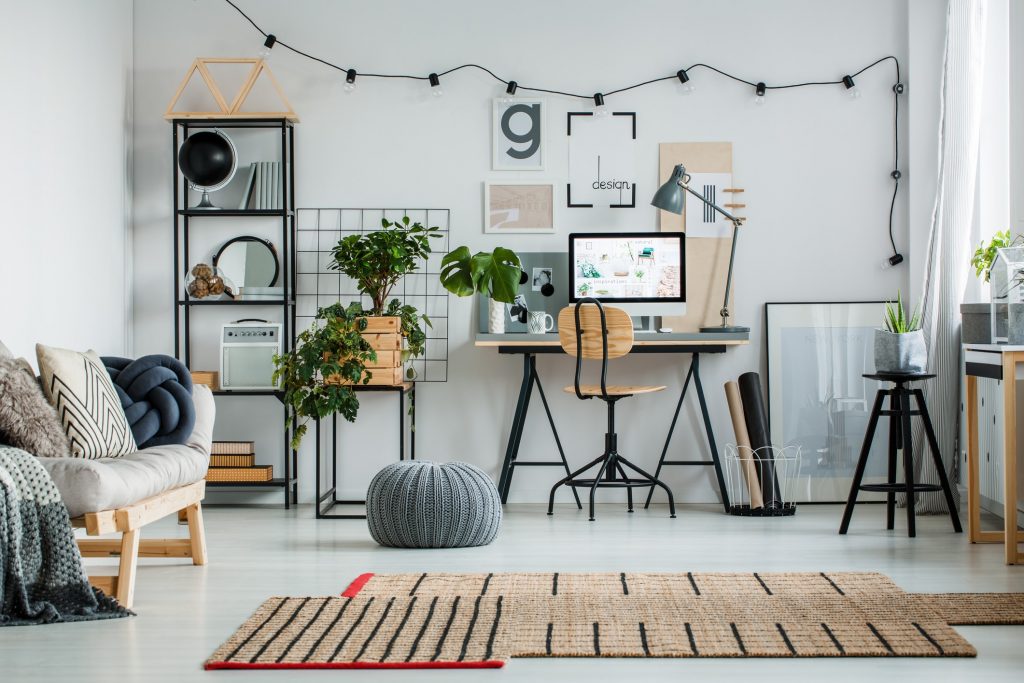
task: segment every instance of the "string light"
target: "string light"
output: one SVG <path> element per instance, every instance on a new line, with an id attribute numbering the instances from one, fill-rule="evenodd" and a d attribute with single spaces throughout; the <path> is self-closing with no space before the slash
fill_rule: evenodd
<path id="1" fill-rule="evenodd" d="M 259 50 L 258 54 L 261 59 L 267 60 L 271 55 L 272 49 L 277 41 L 275 36 L 272 34 L 267 34 L 263 47 Z"/>
<path id="2" fill-rule="evenodd" d="M 444 91 L 440 84 L 439 75 L 436 73 L 430 73 L 428 78 L 431 88 L 431 93 L 436 97 L 440 97 L 444 95 Z"/>
<path id="3" fill-rule="evenodd" d="M 765 101 L 765 96 L 767 87 L 764 82 L 758 82 L 755 87 L 755 94 L 754 103 L 757 105 L 764 105 Z"/>
<path id="4" fill-rule="evenodd" d="M 694 87 L 690 73 L 695 69 L 704 69 L 755 89 L 755 104 L 764 105 L 767 90 L 780 90 L 806 87 L 843 85 L 852 98 L 861 97 L 853 79 L 887 61 L 892 61 L 896 71 L 896 82 L 892 88 L 894 94 L 893 137 L 894 161 L 892 175 L 894 185 L 888 220 L 888 234 L 893 254 L 885 260 L 888 267 L 898 265 L 905 260 L 896 248 L 893 231 L 894 208 L 899 186 L 899 98 L 906 89 L 900 78 L 901 73 L 899 61 L 895 56 L 887 55 L 838 80 L 803 82 L 768 86 L 764 81 L 755 82 L 733 75 L 706 63 L 696 63 L 671 75 L 654 78 L 617 89 L 589 95 L 546 88 L 524 86 L 512 80 L 506 80 L 484 66 L 472 63 L 456 66 L 439 73 L 430 73 L 427 77 L 410 74 L 362 73 L 361 77 L 429 81 L 432 93 L 439 98 L 444 92 L 440 85 L 440 77 L 465 69 L 475 69 L 483 72 L 506 86 L 506 96 L 510 97 L 519 91 L 556 95 L 594 102 L 594 116 L 606 116 L 610 113 L 604 102 L 606 97 L 664 81 L 678 80 L 684 93 L 692 92 Z M 231 0 L 223 0 L 233 8 L 258 32 L 266 38 L 260 56 L 266 59 L 275 45 L 280 45 L 289 51 L 333 69 L 346 73 L 346 86 L 354 84 L 355 70 L 329 62 L 276 39 L 274 35 L 266 32 Z"/>
<path id="5" fill-rule="evenodd" d="M 348 69 L 346 73 L 346 81 L 343 87 L 344 92 L 351 93 L 355 91 L 356 87 L 356 81 L 357 73 L 355 69 Z"/>
<path id="6" fill-rule="evenodd" d="M 847 75 L 843 77 L 842 82 L 847 91 L 848 95 L 853 99 L 857 99 L 861 97 L 861 93 L 859 89 L 851 76 Z"/>

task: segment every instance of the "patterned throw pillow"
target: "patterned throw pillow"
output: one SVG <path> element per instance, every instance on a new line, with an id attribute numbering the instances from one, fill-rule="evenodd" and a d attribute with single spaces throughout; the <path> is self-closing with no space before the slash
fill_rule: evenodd
<path id="1" fill-rule="evenodd" d="M 45 394 L 56 410 L 70 442 L 72 456 L 93 459 L 124 456 L 136 451 L 136 444 L 116 391 L 102 362 L 96 353 L 90 350 L 84 353 L 36 344 L 36 352 Z"/>

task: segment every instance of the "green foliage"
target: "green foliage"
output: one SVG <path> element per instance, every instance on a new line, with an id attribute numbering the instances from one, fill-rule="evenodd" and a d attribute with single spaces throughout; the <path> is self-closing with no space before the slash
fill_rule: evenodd
<path id="1" fill-rule="evenodd" d="M 392 289 L 402 277 L 417 270 L 420 260 L 431 254 L 430 239 L 438 237 L 438 227 L 425 227 L 419 223 L 411 223 L 407 215 L 399 222 L 394 223 L 382 218 L 382 230 L 363 234 L 354 234 L 341 239 L 331 252 L 334 260 L 328 267 L 340 271 L 357 282 L 359 289 L 371 298 L 373 305 L 370 314 L 376 316 L 383 315 L 385 303 Z"/>
<path id="2" fill-rule="evenodd" d="M 513 303 L 518 290 L 522 271 L 520 259 L 512 250 L 498 246 L 491 253 L 483 252 L 472 254 L 467 246 L 461 246 L 446 255 L 442 260 L 440 278 L 441 284 L 449 291 L 461 297 L 470 296 L 477 293 L 483 294 L 499 302 Z"/>
<path id="3" fill-rule="evenodd" d="M 274 357 L 275 369 L 273 376 L 274 383 L 284 392 L 284 402 L 289 409 L 286 425 L 295 417 L 299 421 L 292 439 L 292 447 L 297 449 L 307 430 L 307 423 L 310 418 L 324 418 L 336 412 L 349 421 L 354 421 L 360 404 L 351 385 L 368 382 L 369 378 L 363 376 L 366 363 L 376 360 L 376 354 L 360 333 L 366 326 L 365 313 L 358 301 L 346 306 L 339 303 L 320 309 L 316 315 L 317 325 L 298 334 L 295 350 Z M 327 378 L 338 378 L 352 384 L 326 383 Z"/>
<path id="4" fill-rule="evenodd" d="M 885 325 L 887 330 L 892 333 L 899 334 L 907 333 L 916 331 L 921 328 L 921 316 L 920 305 L 916 308 L 911 316 L 907 317 L 907 312 L 899 291 L 895 305 L 891 302 L 886 302 Z"/>
<path id="5" fill-rule="evenodd" d="M 641 269 L 637 269 L 635 272 L 635 276 L 639 279 L 642 280 L 645 274 L 645 271 Z"/>
<path id="6" fill-rule="evenodd" d="M 403 362 L 423 354 L 426 338 L 426 334 L 419 324 L 419 319 L 423 320 L 427 327 L 433 327 L 430 319 L 425 315 L 420 315 L 415 307 L 408 305 L 403 305 L 399 299 L 392 299 L 382 313 L 383 316 L 397 316 L 401 318 L 401 332 L 405 341 L 402 357 Z"/>
<path id="7" fill-rule="evenodd" d="M 594 264 L 588 261 L 584 261 L 580 263 L 581 275 L 586 278 L 598 278 L 602 277 L 600 272 L 599 272 Z"/>
<path id="8" fill-rule="evenodd" d="M 998 249 L 1013 246 L 1020 242 L 1020 238 L 1011 238 L 1009 229 L 1002 231 L 998 231 L 994 234 L 990 243 L 986 244 L 983 240 L 971 258 L 971 265 L 975 268 L 977 277 L 984 275 L 984 281 L 989 282 L 992 264 L 996 258 Z"/>

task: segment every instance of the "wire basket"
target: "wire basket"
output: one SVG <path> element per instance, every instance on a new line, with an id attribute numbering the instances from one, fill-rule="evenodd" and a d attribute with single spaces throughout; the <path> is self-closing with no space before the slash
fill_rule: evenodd
<path id="1" fill-rule="evenodd" d="M 795 514 L 796 504 L 791 501 L 793 484 L 799 473 L 801 454 L 799 445 L 780 448 L 770 446 L 754 449 L 727 443 L 725 451 L 725 465 L 726 483 L 730 501 L 729 513 L 734 515 L 763 517 L 776 516 L 790 516 Z"/>

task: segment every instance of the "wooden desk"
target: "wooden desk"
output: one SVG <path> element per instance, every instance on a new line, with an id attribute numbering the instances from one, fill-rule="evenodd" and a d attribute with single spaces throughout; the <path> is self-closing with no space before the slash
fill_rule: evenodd
<path id="1" fill-rule="evenodd" d="M 968 482 L 968 522 L 969 538 L 972 543 L 1005 543 L 1005 563 L 1010 565 L 1024 563 L 1024 554 L 1019 553 L 1017 544 L 1024 540 L 1024 532 L 1017 531 L 1017 462 L 1016 403 L 1017 380 L 1024 379 L 1024 346 L 981 344 L 964 344 L 966 383 L 965 423 L 967 438 Z M 985 531 L 981 529 L 980 515 L 978 424 L 978 398 L 977 377 L 1002 380 L 1003 395 L 1004 473 L 1004 529 L 1000 531 Z"/>
<path id="2" fill-rule="evenodd" d="M 727 513 L 730 508 L 728 493 L 699 372 L 700 355 L 707 353 L 725 353 L 728 348 L 748 344 L 750 335 L 731 333 L 649 333 L 637 332 L 631 353 L 691 354 L 691 361 L 654 476 L 658 477 L 664 466 L 714 466 L 722 503 Z M 523 374 L 498 486 L 502 502 L 506 504 L 515 468 L 521 466 L 561 466 L 567 474 L 571 473 L 536 367 L 536 354 L 564 354 L 556 333 L 540 334 L 489 334 L 479 333 L 474 344 L 479 347 L 496 348 L 499 354 L 523 355 Z M 678 418 L 691 381 L 696 391 L 712 460 L 667 460 L 667 454 Z M 561 461 L 518 461 L 518 454 L 527 414 L 534 387 L 538 390 Z M 576 491 L 572 489 L 578 508 L 583 507 Z M 650 505 L 653 488 L 646 499 L 645 508 Z"/>

